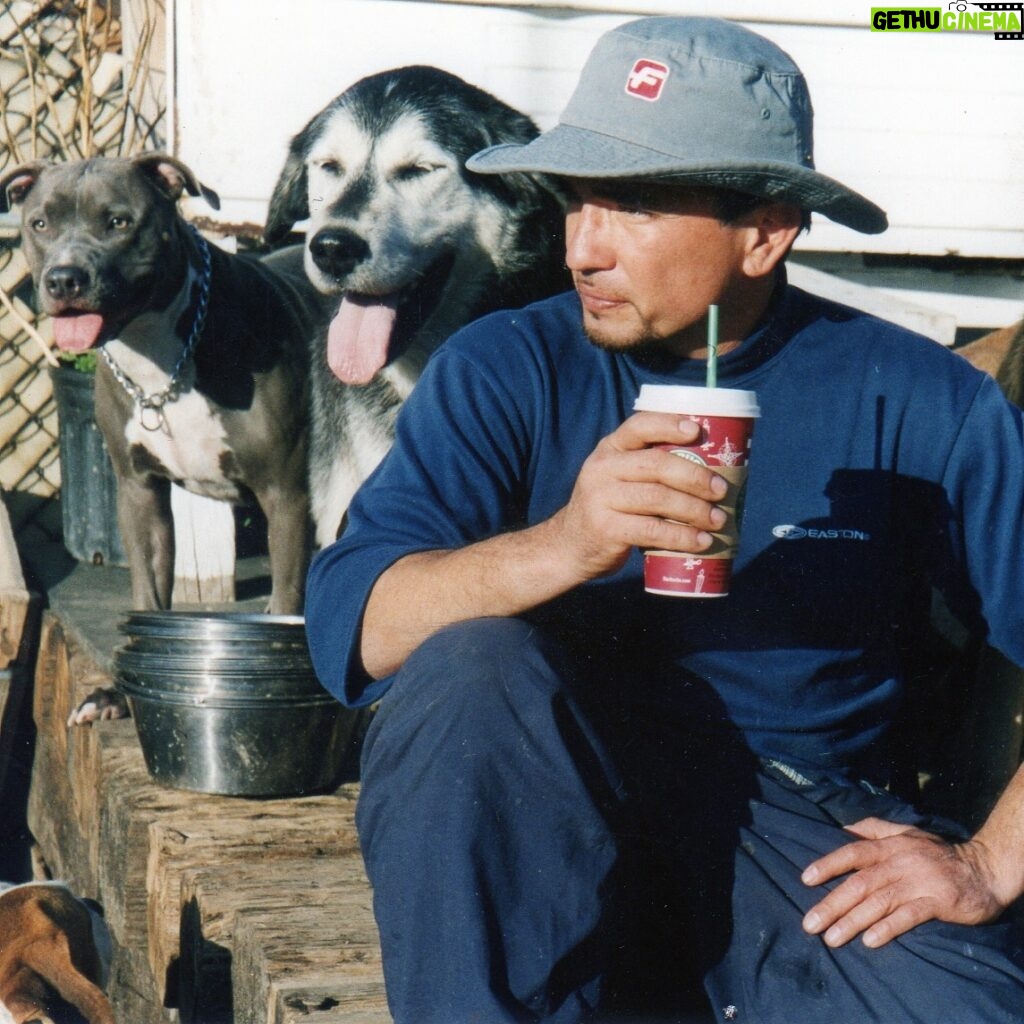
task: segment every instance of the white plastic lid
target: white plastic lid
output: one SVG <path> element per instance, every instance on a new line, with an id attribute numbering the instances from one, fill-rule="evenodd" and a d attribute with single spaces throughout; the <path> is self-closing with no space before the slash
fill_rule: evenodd
<path id="1" fill-rule="evenodd" d="M 657 385 L 643 384 L 633 408 L 638 411 L 670 412 L 683 414 L 755 418 L 761 416 L 756 392 L 737 389 L 674 385 Z"/>

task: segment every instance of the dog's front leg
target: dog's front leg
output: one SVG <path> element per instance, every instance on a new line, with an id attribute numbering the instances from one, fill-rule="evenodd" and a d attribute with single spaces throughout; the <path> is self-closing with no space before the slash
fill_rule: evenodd
<path id="1" fill-rule="evenodd" d="M 132 585 L 132 605 L 135 610 L 160 610 L 170 608 L 173 583 L 175 548 L 169 481 L 160 477 L 127 475 L 117 480 L 117 496 L 118 518 L 122 538 L 128 558 Z"/>
<path id="2" fill-rule="evenodd" d="M 308 496 L 304 488 L 285 489 L 268 487 L 256 496 L 268 523 L 268 549 L 270 561 L 272 589 L 267 611 L 272 614 L 297 615 L 303 611 L 305 581 L 312 544 Z"/>

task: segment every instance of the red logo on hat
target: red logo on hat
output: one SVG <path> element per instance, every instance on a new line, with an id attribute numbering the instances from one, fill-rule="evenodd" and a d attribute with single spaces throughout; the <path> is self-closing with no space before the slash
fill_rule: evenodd
<path id="1" fill-rule="evenodd" d="M 658 99 L 669 74 L 669 68 L 663 63 L 648 59 L 638 59 L 634 64 L 626 82 L 625 91 L 630 95 L 652 102 Z"/>

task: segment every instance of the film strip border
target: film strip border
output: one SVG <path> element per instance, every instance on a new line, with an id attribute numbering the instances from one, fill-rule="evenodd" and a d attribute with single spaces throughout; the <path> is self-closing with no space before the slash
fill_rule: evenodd
<path id="1" fill-rule="evenodd" d="M 979 3 L 975 2 L 971 5 L 984 11 L 989 12 L 1016 11 L 1023 26 L 1024 24 L 1024 2 L 1004 3 Z M 1024 39 L 1024 32 L 1014 32 L 996 31 L 993 36 L 997 40 L 1019 40 Z"/>

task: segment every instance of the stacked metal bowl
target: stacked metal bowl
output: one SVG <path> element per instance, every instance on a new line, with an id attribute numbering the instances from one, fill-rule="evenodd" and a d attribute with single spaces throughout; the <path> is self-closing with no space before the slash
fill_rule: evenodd
<path id="1" fill-rule="evenodd" d="M 335 788 L 360 729 L 361 713 L 344 708 L 320 686 L 310 662 L 302 617 L 208 612 L 141 612 L 130 614 L 119 628 L 129 639 L 114 652 L 115 683 L 128 699 L 149 773 L 154 780 L 168 786 L 209 793 L 251 796 L 293 796 Z"/>

